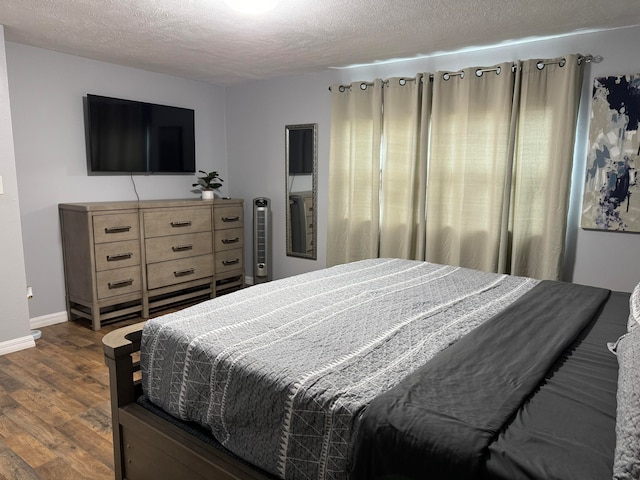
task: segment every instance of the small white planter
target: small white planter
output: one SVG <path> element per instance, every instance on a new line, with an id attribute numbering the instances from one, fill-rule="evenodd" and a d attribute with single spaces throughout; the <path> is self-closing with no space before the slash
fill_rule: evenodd
<path id="1" fill-rule="evenodd" d="M 209 200 L 215 199 L 214 198 L 214 191 L 212 190 L 202 190 L 202 199 Z"/>

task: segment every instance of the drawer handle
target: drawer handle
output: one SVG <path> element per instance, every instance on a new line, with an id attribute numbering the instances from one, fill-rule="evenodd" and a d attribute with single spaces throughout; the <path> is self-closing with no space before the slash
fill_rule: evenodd
<path id="1" fill-rule="evenodd" d="M 223 260 L 222 263 L 224 266 L 228 266 L 238 264 L 240 261 L 240 259 L 239 259 L 235 258 L 237 259 L 227 260 Z"/>
<path id="2" fill-rule="evenodd" d="M 106 227 L 105 230 L 105 234 L 117 233 L 121 233 L 130 231 L 132 227 L 130 226 L 115 226 L 113 227 Z"/>
<path id="3" fill-rule="evenodd" d="M 193 268 L 191 268 L 189 269 L 182 270 L 178 271 L 174 271 L 174 276 L 176 277 L 180 277 L 190 275 L 195 273 L 195 269 Z"/>
<path id="4" fill-rule="evenodd" d="M 239 237 L 235 237 L 235 238 L 222 239 L 222 243 L 226 245 L 227 244 L 231 244 L 239 242 L 240 238 Z"/>
<path id="5" fill-rule="evenodd" d="M 108 262 L 115 261 L 130 259 L 133 255 L 133 253 L 131 252 L 126 252 L 128 253 L 123 253 L 117 254 L 109 255 L 108 254 L 106 258 Z"/>
<path id="6" fill-rule="evenodd" d="M 222 217 L 221 220 L 226 223 L 230 222 L 234 222 L 239 221 L 240 217 L 238 216 L 230 216 L 228 217 Z"/>
<path id="7" fill-rule="evenodd" d="M 193 249 L 193 245 L 191 244 L 184 244 L 186 245 L 182 245 L 172 246 L 172 251 L 174 252 L 178 252 L 185 251 Z"/>
<path id="8" fill-rule="evenodd" d="M 191 226 L 193 222 L 189 221 L 178 221 L 176 222 L 171 222 L 171 226 L 174 227 L 184 227 Z"/>
<path id="9" fill-rule="evenodd" d="M 109 282 L 108 284 L 108 288 L 110 289 L 114 289 L 126 287 L 132 285 L 134 281 L 133 279 L 130 279 L 121 281 L 113 282 Z"/>

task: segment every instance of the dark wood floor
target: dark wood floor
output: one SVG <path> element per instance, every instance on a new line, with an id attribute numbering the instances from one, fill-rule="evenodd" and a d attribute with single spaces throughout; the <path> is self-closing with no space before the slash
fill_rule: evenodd
<path id="1" fill-rule="evenodd" d="M 98 332 L 92 332 L 85 323 L 67 322 L 42 328 L 42 337 L 36 341 L 36 347 L 0 356 L 0 480 L 58 479 L 63 480 L 89 479 L 97 480 L 114 478 L 108 379 L 108 372 L 103 360 L 101 339 L 108 331 L 141 320 L 135 319 L 106 326 Z"/>

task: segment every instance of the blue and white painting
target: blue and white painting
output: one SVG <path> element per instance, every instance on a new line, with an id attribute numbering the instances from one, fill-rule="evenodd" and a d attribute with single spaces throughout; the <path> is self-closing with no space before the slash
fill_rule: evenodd
<path id="1" fill-rule="evenodd" d="M 594 78 L 594 83 L 589 135 L 589 146 L 581 226 L 586 229 L 596 229 L 617 231 L 640 232 L 640 191 L 638 170 L 640 163 L 639 123 L 640 117 L 640 74 Z"/>

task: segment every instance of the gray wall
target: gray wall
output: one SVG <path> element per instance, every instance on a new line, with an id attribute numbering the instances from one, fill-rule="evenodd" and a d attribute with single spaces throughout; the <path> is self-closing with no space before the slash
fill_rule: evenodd
<path id="1" fill-rule="evenodd" d="M 29 306 L 30 319 L 64 311 L 63 274 L 57 204 L 63 202 L 136 199 L 130 177 L 87 177 L 82 97 L 89 93 L 195 108 L 198 169 L 218 169 L 226 181 L 222 193 L 244 198 L 247 203 L 246 215 L 247 239 L 251 240 L 251 200 L 258 195 L 272 198 L 274 210 L 274 273 L 276 278 L 325 267 L 325 259 L 330 110 L 328 86 L 333 83 L 382 78 L 478 65 L 491 65 L 504 60 L 558 56 L 571 51 L 604 56 L 604 62 L 588 67 L 576 162 L 570 252 L 568 263 L 569 276 L 576 282 L 630 291 L 640 278 L 640 235 L 585 231 L 578 228 L 587 138 L 590 93 L 593 77 L 640 71 L 640 53 L 636 45 L 640 27 L 532 41 L 427 58 L 257 82 L 225 88 L 85 59 L 12 43 L 6 43 L 7 72 L 0 61 L 0 171 L 7 191 L 0 199 L 0 221 L 3 225 L 2 236 L 0 290 L 3 312 L 0 327 L 0 340 L 26 335 L 24 287 L 32 284 L 35 295 Z M 285 256 L 284 189 L 284 125 L 300 123 L 319 123 L 319 158 L 318 261 L 313 261 Z M 189 198 L 193 176 L 135 176 L 135 181 L 141 198 Z M 15 163 L 13 153 L 6 86 L 8 76 Z M 251 277 L 252 251 L 246 248 L 247 274 Z M 22 232 L 24 263 L 18 244 Z"/>
<path id="2" fill-rule="evenodd" d="M 57 203 L 136 199 L 130 176 L 87 176 L 83 107 L 83 98 L 88 93 L 195 109 L 197 169 L 219 170 L 225 182 L 224 194 L 228 183 L 226 159 L 224 88 L 178 78 L 86 59 L 8 42 L 6 47 L 22 227 L 27 283 L 33 287 L 34 297 L 29 303 L 31 318 L 64 311 L 64 283 Z M 191 186 L 195 179 L 194 175 L 135 175 L 134 179 L 140 199 L 177 198 L 196 198 Z"/>
<path id="3" fill-rule="evenodd" d="M 579 34 L 544 40 L 524 41 L 508 45 L 433 56 L 425 59 L 393 62 L 372 66 L 328 71 L 323 73 L 263 81 L 227 88 L 227 146 L 230 174 L 234 180 L 233 189 L 248 201 L 257 195 L 270 197 L 273 203 L 274 237 L 274 279 L 324 267 L 326 242 L 330 105 L 328 86 L 332 84 L 397 76 L 413 76 L 419 72 L 432 72 L 474 66 L 488 66 L 504 61 L 533 58 L 550 58 L 569 53 L 603 55 L 604 62 L 587 66 L 577 143 L 566 268 L 567 280 L 629 292 L 640 280 L 640 234 L 585 231 L 579 228 L 579 224 L 588 134 L 589 101 L 594 77 L 640 72 L 640 51 L 637 47 L 637 40 L 640 36 L 640 26 L 623 29 Z M 319 123 L 319 181 L 318 238 L 319 254 L 317 262 L 285 256 L 285 217 L 284 126 L 290 123 Z M 248 248 L 246 255 L 248 275 L 252 275 L 252 252 Z M 246 227 L 251 229 L 251 217 L 247 215 Z"/>
<path id="4" fill-rule="evenodd" d="M 640 281 L 640 234 L 596 231 L 588 231 L 576 227 L 575 253 L 575 261 L 573 265 L 573 281 L 623 291 L 631 291 Z M 592 75 L 587 85 L 589 100 L 593 86 L 593 78 L 612 75 L 640 73 L 640 50 L 637 45 L 640 38 L 640 26 L 632 28 L 615 30 L 598 35 L 588 36 L 589 40 L 580 50 L 584 52 L 590 51 L 603 56 L 604 62 L 592 66 Z M 588 123 L 590 108 L 590 101 L 582 116 L 582 149 L 577 159 L 579 180 L 574 193 L 580 192 L 578 211 L 581 206 L 588 140 Z M 579 225 L 579 211 L 577 218 L 573 219 L 573 225 Z"/>
<path id="5" fill-rule="evenodd" d="M 4 38 L 4 29 L 0 24 L 0 175 L 2 179 L 4 193 L 0 195 L 0 337 L 0 343 L 28 336 L 30 331 L 26 292 L 24 257 L 21 233 L 21 224 L 13 141 L 9 91 L 7 81 L 7 68 Z"/>
<path id="6" fill-rule="evenodd" d="M 227 89 L 227 115 L 227 144 L 229 174 L 234 179 L 233 190 L 246 201 L 245 231 L 252 233 L 251 199 L 260 196 L 270 198 L 272 202 L 273 236 L 273 279 L 280 278 L 324 267 L 326 258 L 326 210 L 329 145 L 329 125 L 330 117 L 328 88 L 332 79 L 331 72 L 255 83 Z M 285 124 L 318 123 L 318 147 L 319 202 L 318 261 L 286 256 L 285 205 Z M 252 243 L 248 242 L 245 252 L 246 274 L 253 277 Z"/>

